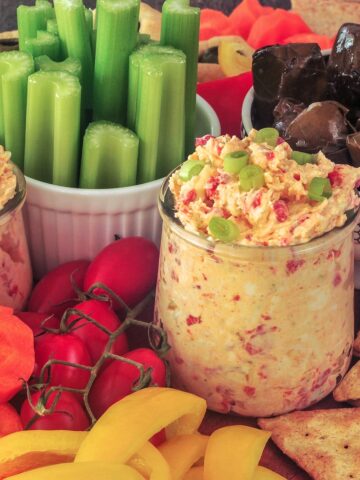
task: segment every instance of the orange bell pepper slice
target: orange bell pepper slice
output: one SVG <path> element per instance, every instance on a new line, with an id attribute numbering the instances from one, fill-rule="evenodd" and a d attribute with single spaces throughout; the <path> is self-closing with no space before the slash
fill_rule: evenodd
<path id="1" fill-rule="evenodd" d="M 274 9 L 270 7 L 264 7 L 260 4 L 258 0 L 243 0 L 232 12 L 229 17 L 230 28 L 227 34 L 239 35 L 246 39 L 248 38 L 251 29 L 256 20 L 261 16 L 271 13 Z"/>

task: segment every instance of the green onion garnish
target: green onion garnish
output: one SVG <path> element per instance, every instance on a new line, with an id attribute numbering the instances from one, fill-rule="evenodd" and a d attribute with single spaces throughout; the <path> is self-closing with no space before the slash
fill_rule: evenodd
<path id="1" fill-rule="evenodd" d="M 258 131 L 257 132 L 255 138 L 255 142 L 259 144 L 264 143 L 272 147 L 276 147 L 279 136 L 279 132 L 276 129 L 272 128 L 264 128 Z"/>
<path id="2" fill-rule="evenodd" d="M 291 158 L 292 159 L 298 163 L 299 165 L 303 165 L 309 163 L 314 163 L 314 156 L 311 154 L 303 152 L 297 151 L 292 151 Z"/>
<path id="3" fill-rule="evenodd" d="M 42 55 L 46 55 L 55 61 L 59 60 L 60 56 L 60 42 L 59 37 L 55 34 L 51 33 L 47 31 L 38 30 L 36 38 L 30 38 L 25 41 L 25 46 L 23 50 L 30 54 L 35 58 Z"/>
<path id="4" fill-rule="evenodd" d="M 125 124 L 128 89 L 129 56 L 136 46 L 138 39 L 138 23 L 140 0 L 98 0 L 96 14 L 97 27 L 95 65 L 94 72 L 94 120 L 101 119 Z"/>
<path id="5" fill-rule="evenodd" d="M 214 216 L 209 223 L 209 230 L 212 236 L 217 239 L 224 242 L 232 242 L 236 240 L 239 235 L 239 231 L 235 223 L 230 220 L 220 217 Z"/>
<path id="6" fill-rule="evenodd" d="M 80 188 L 114 188 L 131 186 L 136 184 L 139 141 L 135 133 L 120 125 L 110 122 L 100 121 L 89 124 L 84 137 L 80 179 Z"/>
<path id="7" fill-rule="evenodd" d="M 247 165 L 249 157 L 248 153 L 244 151 L 237 151 L 229 153 L 224 157 L 224 171 L 228 173 L 237 174 L 239 173 L 241 169 Z"/>
<path id="8" fill-rule="evenodd" d="M 265 182 L 264 173 L 261 167 L 252 164 L 246 166 L 242 168 L 239 174 L 239 179 L 240 189 L 243 191 L 249 191 L 252 189 L 258 189 L 264 186 Z"/>
<path id="9" fill-rule="evenodd" d="M 140 140 L 138 179 L 139 183 L 149 182 L 166 175 L 183 161 L 185 154 L 185 89 L 186 61 L 184 53 L 171 47 L 164 47 L 154 44 L 150 44 L 141 47 L 130 56 L 129 92 L 128 101 L 128 119 L 127 126 L 137 134 Z"/>
<path id="10" fill-rule="evenodd" d="M 54 4 L 56 15 L 62 52 L 62 58 L 72 57 L 80 59 L 82 65 L 83 83 L 84 95 L 86 107 L 91 107 L 92 100 L 93 80 L 93 58 L 91 45 L 88 28 L 85 15 L 85 9 L 82 0 L 54 0 Z"/>
<path id="11" fill-rule="evenodd" d="M 161 44 L 171 46 L 183 51 L 186 56 L 186 150 L 187 154 L 193 152 L 195 136 L 196 110 L 196 97 L 197 79 L 200 21 L 200 9 L 190 6 L 190 0 L 166 0 L 163 5 L 162 12 Z"/>
<path id="12" fill-rule="evenodd" d="M 308 197 L 312 200 L 319 202 L 321 202 L 326 199 L 332 197 L 332 190 L 330 181 L 328 178 L 316 177 L 312 179 L 312 180 L 309 186 L 308 193 Z"/>
<path id="13" fill-rule="evenodd" d="M 0 144 L 4 145 L 12 154 L 12 160 L 23 170 L 24 155 L 25 133 L 26 110 L 28 77 L 34 72 L 34 61 L 30 54 L 24 52 L 14 51 L 0 53 Z"/>
<path id="14" fill-rule="evenodd" d="M 189 181 L 191 178 L 200 174 L 204 167 L 204 162 L 199 160 L 192 160 L 190 159 L 183 163 L 181 167 L 179 172 L 179 176 L 182 181 Z"/>
<path id="15" fill-rule="evenodd" d="M 28 95 L 26 125 L 24 170 L 26 175 L 45 182 L 63 186 L 76 187 L 78 183 L 79 157 L 80 118 L 81 104 L 81 88 L 78 78 L 66 72 L 39 71 L 30 76 L 28 82 Z"/>

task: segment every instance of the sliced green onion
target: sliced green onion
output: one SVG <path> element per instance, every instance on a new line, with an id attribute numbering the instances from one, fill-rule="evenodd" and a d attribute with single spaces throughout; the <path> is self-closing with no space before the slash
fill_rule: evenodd
<path id="1" fill-rule="evenodd" d="M 58 36 L 47 31 L 38 30 L 36 38 L 30 38 L 25 41 L 25 46 L 22 50 L 31 54 L 34 58 L 42 55 L 46 55 L 55 61 L 59 60 L 60 56 L 60 41 Z"/>
<path id="2" fill-rule="evenodd" d="M 327 178 L 320 177 L 316 177 L 312 179 L 312 180 L 309 186 L 308 193 L 308 197 L 312 200 L 319 202 L 321 202 L 326 199 L 332 197 L 332 190 L 330 180 Z"/>
<path id="3" fill-rule="evenodd" d="M 49 71 L 64 71 L 73 75 L 77 77 L 81 81 L 81 63 L 79 59 L 70 57 L 63 61 L 59 62 L 54 61 L 46 55 L 42 55 L 35 59 L 35 66 L 36 70 Z"/>
<path id="4" fill-rule="evenodd" d="M 199 160 L 192 160 L 190 159 L 183 163 L 180 169 L 179 174 L 180 179 L 184 181 L 189 181 L 191 178 L 200 174 L 204 167 L 204 162 Z"/>
<path id="5" fill-rule="evenodd" d="M 130 68 L 128 106 L 128 127 L 136 132 L 140 140 L 138 179 L 140 183 L 151 181 L 164 176 L 181 164 L 184 158 L 185 120 L 185 91 L 186 59 L 183 53 L 173 48 L 149 44 L 138 49 L 130 56 Z"/>
<path id="6" fill-rule="evenodd" d="M 242 168 L 239 174 L 239 179 L 240 189 L 243 191 L 249 191 L 252 189 L 258 189 L 264 186 L 265 182 L 264 173 L 261 167 L 252 164 L 246 166 Z"/>
<path id="7" fill-rule="evenodd" d="M 292 151 L 291 158 L 292 159 L 295 161 L 300 165 L 304 165 L 307 163 L 314 163 L 314 155 L 308 153 L 297 151 Z"/>
<path id="8" fill-rule="evenodd" d="M 239 231 L 235 223 L 230 220 L 220 217 L 214 216 L 209 223 L 209 230 L 212 236 L 217 239 L 224 242 L 232 242 L 238 239 L 239 235 Z"/>
<path id="9" fill-rule="evenodd" d="M 140 0 L 98 0 L 96 13 L 97 25 L 96 48 L 94 78 L 94 120 L 102 119 L 125 124 L 126 118 L 126 109 L 128 89 L 129 56 L 136 46 L 138 39 L 138 24 Z"/>
<path id="10" fill-rule="evenodd" d="M 111 122 L 99 121 L 90 124 L 86 131 L 83 143 L 83 149 L 81 165 L 80 184 L 80 188 L 114 188 L 131 186 L 136 184 L 138 154 L 139 144 L 139 140 L 135 133 L 120 125 Z"/>
<path id="11" fill-rule="evenodd" d="M 199 40 L 200 16 L 200 8 L 190 7 L 190 0 L 166 0 L 163 5 L 162 12 L 161 44 L 171 46 L 183 51 L 186 56 L 186 150 L 186 154 L 193 152 L 195 136 L 196 110 L 196 99 L 197 77 L 198 62 Z"/>
<path id="12" fill-rule="evenodd" d="M 59 35 L 58 27 L 56 19 L 50 19 L 47 21 L 46 30 L 50 33 L 51 33 L 55 35 Z"/>
<path id="13" fill-rule="evenodd" d="M 50 72 L 39 71 L 30 76 L 28 82 L 28 97 L 26 123 L 25 156 L 24 166 L 25 174 L 32 178 L 57 185 L 76 187 L 78 178 L 81 91 L 80 81 L 74 76 L 65 72 Z"/>
<path id="14" fill-rule="evenodd" d="M 255 142 L 261 144 L 261 143 L 265 143 L 272 147 L 276 147 L 279 136 L 279 132 L 276 129 L 272 128 L 264 128 L 258 131 L 257 132 L 255 138 Z"/>
<path id="15" fill-rule="evenodd" d="M 82 0 L 54 0 L 54 4 L 60 39 L 62 52 L 62 58 L 72 57 L 77 58 L 81 61 L 82 67 L 84 96 L 86 107 L 90 108 L 92 103 L 93 77 L 93 58 L 91 44 L 85 14 L 85 9 Z"/>
<path id="16" fill-rule="evenodd" d="M 246 166 L 248 162 L 249 156 L 247 152 L 245 151 L 238 151 L 227 154 L 224 158 L 224 168 L 225 172 L 234 174 L 238 174 L 242 168 Z"/>
<path id="17" fill-rule="evenodd" d="M 0 53 L 0 144 L 5 146 L 7 150 L 11 151 L 13 162 L 23 170 L 24 158 L 25 131 L 26 113 L 27 91 L 28 78 L 34 71 L 34 64 L 33 59 L 30 54 L 24 52 L 14 51 Z"/>
<path id="18" fill-rule="evenodd" d="M 20 5 L 17 9 L 17 21 L 19 36 L 19 48 L 21 51 L 25 51 L 25 42 L 29 39 L 33 39 L 37 37 L 37 31 L 40 30 L 45 31 L 47 26 L 47 21 L 54 18 L 54 10 L 50 2 L 43 0 L 38 0 L 35 6 L 30 6 Z"/>

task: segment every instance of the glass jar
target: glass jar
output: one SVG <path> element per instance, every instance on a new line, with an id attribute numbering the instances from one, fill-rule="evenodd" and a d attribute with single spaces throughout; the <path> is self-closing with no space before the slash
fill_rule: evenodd
<path id="1" fill-rule="evenodd" d="M 288 247 L 247 247 L 212 242 L 185 230 L 175 218 L 167 179 L 163 186 L 160 197 L 160 210 L 163 220 L 163 228 L 156 300 L 155 321 L 167 331 L 171 348 L 168 359 L 171 365 L 173 385 L 206 398 L 210 409 L 224 413 L 232 412 L 247 416 L 270 416 L 304 408 L 320 400 L 331 392 L 347 371 L 351 357 L 354 328 L 353 232 L 356 218 L 344 226 L 303 245 Z"/>
<path id="2" fill-rule="evenodd" d="M 19 310 L 23 308 L 31 291 L 32 283 L 32 274 L 28 248 L 22 215 L 22 208 L 25 201 L 26 193 L 26 185 L 24 176 L 18 168 L 12 164 L 13 169 L 17 179 L 16 193 L 13 199 L 10 200 L 0 212 L 0 305 L 14 308 L 15 310 Z"/>

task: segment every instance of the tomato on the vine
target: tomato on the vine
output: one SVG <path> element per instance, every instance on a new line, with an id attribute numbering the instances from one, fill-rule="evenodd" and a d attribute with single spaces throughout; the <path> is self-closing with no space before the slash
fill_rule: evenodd
<path id="1" fill-rule="evenodd" d="M 55 407 L 53 412 L 46 415 L 42 415 L 35 419 L 35 413 L 27 398 L 23 403 L 20 412 L 21 420 L 24 428 L 27 427 L 31 430 L 62 430 L 83 431 L 88 429 L 90 425 L 89 419 L 84 409 L 75 395 L 69 392 L 61 392 L 59 400 Z M 52 392 L 46 402 L 45 408 L 51 409 L 59 392 Z M 31 403 L 36 406 L 41 396 L 41 392 L 36 392 L 31 395 Z"/>
<path id="2" fill-rule="evenodd" d="M 35 312 L 16 312 L 16 316 L 19 318 L 31 328 L 35 336 L 39 336 L 45 332 L 44 328 L 58 329 L 60 325 L 60 321 L 57 317 L 52 314 L 43 313 Z"/>
<path id="3" fill-rule="evenodd" d="M 90 406 L 96 418 L 98 418 L 113 404 L 131 393 L 134 385 L 140 377 L 139 369 L 135 366 L 118 360 L 113 360 L 97 377 L 90 391 L 89 400 Z M 144 366 L 145 370 L 151 368 L 152 385 L 161 386 L 165 386 L 166 382 L 166 368 L 165 364 L 152 349 L 140 348 L 127 353 L 123 357 L 141 364 Z"/>
<path id="4" fill-rule="evenodd" d="M 74 325 L 72 334 L 82 340 L 86 346 L 90 354 L 93 365 L 97 362 L 102 355 L 109 340 L 109 335 L 103 331 L 86 319 L 80 319 Z M 116 331 L 122 324 L 115 313 L 112 309 L 110 303 L 97 300 L 89 300 L 76 305 L 74 308 L 92 318 L 111 332 Z M 123 333 L 117 337 L 112 347 L 111 353 L 121 355 L 128 351 L 128 344 L 126 334 Z M 68 317 L 67 323 L 68 325 L 81 316 L 74 314 Z"/>
<path id="5" fill-rule="evenodd" d="M 101 251 L 91 263 L 86 273 L 84 283 L 84 289 L 88 290 L 97 283 L 102 283 L 117 294 L 128 306 L 133 307 L 141 301 L 154 288 L 156 284 L 159 256 L 159 251 L 154 243 L 142 237 L 128 237 L 114 242 Z M 97 294 L 106 293 L 100 288 L 95 290 Z"/>
<path id="6" fill-rule="evenodd" d="M 77 337 L 70 333 L 60 334 L 47 333 L 38 337 L 35 354 L 35 375 L 39 376 L 44 365 L 50 360 L 56 360 L 68 362 L 85 366 L 91 366 L 91 357 L 84 343 Z M 55 364 L 50 366 L 50 378 L 43 379 L 49 382 L 50 385 L 67 387 L 79 389 L 85 388 L 90 378 L 90 371 L 73 366 Z"/>

